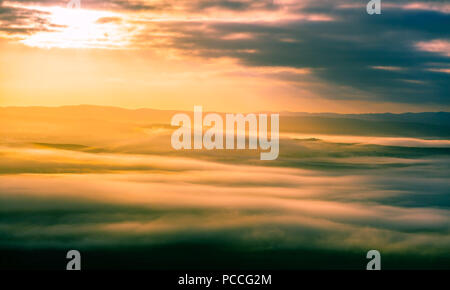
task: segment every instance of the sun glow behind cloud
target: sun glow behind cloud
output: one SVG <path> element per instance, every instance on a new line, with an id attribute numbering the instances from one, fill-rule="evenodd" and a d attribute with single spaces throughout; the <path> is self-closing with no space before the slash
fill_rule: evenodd
<path id="1" fill-rule="evenodd" d="M 118 14 L 110 12 L 80 9 L 73 9 L 58 7 L 28 7 L 39 11 L 48 12 L 48 20 L 51 25 L 49 30 L 36 33 L 25 38 L 22 42 L 28 46 L 46 48 L 50 48 L 54 47 L 61 48 L 120 48 L 125 46 L 129 43 L 128 36 L 130 27 L 125 24 L 121 23 L 121 19 Z"/>

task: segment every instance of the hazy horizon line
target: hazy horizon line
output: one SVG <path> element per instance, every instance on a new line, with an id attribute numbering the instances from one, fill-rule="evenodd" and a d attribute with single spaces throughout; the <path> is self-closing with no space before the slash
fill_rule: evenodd
<path id="1" fill-rule="evenodd" d="M 217 113 L 264 113 L 277 114 L 275 113 L 284 114 L 297 114 L 320 115 L 324 115 L 328 114 L 333 115 L 379 115 L 387 114 L 396 115 L 411 114 L 434 113 L 445 113 L 450 114 L 450 111 L 438 110 L 440 111 L 425 111 L 415 112 L 407 111 L 399 113 L 395 113 L 387 111 L 383 112 L 372 112 L 350 113 L 328 112 L 317 112 L 295 111 L 289 111 L 285 110 L 279 111 L 267 111 L 269 110 L 251 111 L 231 112 L 229 111 L 205 110 L 204 113 L 208 112 Z M 193 112 L 194 110 L 176 109 L 158 109 L 150 107 L 146 107 L 132 108 L 110 105 L 84 104 L 75 104 L 71 105 L 32 105 L 0 106 L 0 109 L 17 108 L 38 108 L 55 109 L 59 108 L 82 107 L 91 107 L 104 108 L 119 109 L 131 111 L 148 110 L 166 112 Z"/>

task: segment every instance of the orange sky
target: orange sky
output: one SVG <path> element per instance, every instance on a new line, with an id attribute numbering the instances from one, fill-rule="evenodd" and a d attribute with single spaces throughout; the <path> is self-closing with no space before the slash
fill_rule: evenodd
<path id="1" fill-rule="evenodd" d="M 85 7 L 82 0 L 82 10 L 66 9 L 64 1 L 35 1 L 27 6 L 15 1 L 0 1 L 0 5 L 11 8 L 9 16 L 13 16 L 15 10 L 20 9 L 30 14 L 27 19 L 5 24 L 0 32 L 0 106 L 28 106 L 35 105 L 52 106 L 86 104 L 117 106 L 131 108 L 147 107 L 161 109 L 175 109 L 192 110 L 194 105 L 201 105 L 205 110 L 246 112 L 263 110 L 280 111 L 336 112 L 347 113 L 370 112 L 439 111 L 449 107 L 438 103 L 421 104 L 370 98 L 371 92 L 325 80 L 316 73 L 322 69 L 303 66 L 247 64 L 245 59 L 224 53 L 216 55 L 214 49 L 201 51 L 189 42 L 176 44 L 184 36 L 172 26 L 196 23 L 189 31 L 199 30 L 203 33 L 213 28 L 198 23 L 257 23 L 264 26 L 293 21 L 304 23 L 325 23 L 337 21 L 338 16 L 322 13 L 305 13 L 292 9 L 293 1 L 279 1 L 286 5 L 278 9 L 270 10 L 256 7 L 244 12 L 215 8 L 198 11 L 187 10 L 184 6 L 187 2 L 182 1 L 168 9 L 152 10 L 96 6 L 90 0 Z M 223 41 L 253 41 L 259 35 L 243 32 L 218 36 Z M 250 58 L 259 53 L 257 49 L 238 52 Z M 325 92 L 332 95 L 335 91 L 349 98 L 323 96 Z M 440 52 L 449 50 L 445 41 L 442 48 L 432 46 Z M 425 42 L 420 49 L 430 50 L 429 42 Z M 371 66 L 379 70 L 389 66 Z M 296 40 L 284 39 L 287 44 Z M 150 1 L 140 1 L 146 4 Z"/>

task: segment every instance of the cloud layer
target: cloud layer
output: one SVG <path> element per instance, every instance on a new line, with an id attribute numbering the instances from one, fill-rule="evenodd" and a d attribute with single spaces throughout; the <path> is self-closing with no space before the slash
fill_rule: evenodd
<path id="1" fill-rule="evenodd" d="M 253 261 L 267 256 L 274 260 L 263 262 L 258 267 L 289 267 L 286 263 L 302 253 L 293 267 L 313 267 L 305 257 L 317 255 L 325 268 L 335 255 L 363 257 L 368 249 L 380 249 L 388 267 L 396 267 L 388 257 L 409 256 L 413 263 L 402 262 L 399 267 L 441 267 L 448 259 L 450 240 L 449 147 L 437 148 L 423 146 L 419 139 L 396 138 L 402 147 L 375 145 L 361 137 L 346 136 L 336 139 L 300 138 L 282 134 L 280 158 L 276 161 L 260 162 L 258 155 L 248 151 L 226 152 L 174 152 L 169 146 L 170 135 L 161 121 L 165 118 L 163 112 L 153 111 L 153 123 L 145 122 L 138 112 L 112 108 L 84 108 L 85 117 L 93 113 L 85 123 L 75 116 L 78 108 L 28 109 L 17 126 L 8 126 L 8 138 L 3 138 L 0 148 L 0 251 L 6 251 L 6 255 L 28 249 L 61 251 L 69 247 L 92 253 L 109 249 L 123 249 L 135 259 L 129 263 L 139 263 L 132 251 L 142 254 L 149 251 L 156 260 L 150 259 L 146 265 L 157 268 L 162 266 L 154 261 L 161 258 L 168 267 L 190 257 L 190 253 L 180 253 L 187 247 L 200 244 L 195 250 L 201 253 L 222 251 L 214 265 L 225 267 L 231 258 L 225 250 L 244 255 L 254 255 Z M 10 118 L 25 109 L 11 108 L 2 110 Z M 91 136 L 83 135 L 84 125 L 89 125 Z M 339 267 L 353 267 L 344 260 L 339 260 Z M 199 255 L 198 259 L 207 259 L 209 254 Z M 114 115 L 114 122 L 105 122 Z M 54 111 L 63 112 L 57 118 Z M 61 143 L 48 143 L 53 139 Z M 378 137 L 374 143 L 382 143 Z"/>

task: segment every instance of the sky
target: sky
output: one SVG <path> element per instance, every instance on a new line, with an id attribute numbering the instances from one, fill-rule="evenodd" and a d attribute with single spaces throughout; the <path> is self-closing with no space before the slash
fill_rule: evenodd
<path id="1" fill-rule="evenodd" d="M 204 110 L 227 111 L 287 111 L 348 113 L 442 111 L 449 111 L 450 37 L 450 3 L 446 1 L 394 1 L 382 0 L 382 15 L 367 15 L 365 7 L 368 1 L 358 0 L 317 1 L 307 0 L 179 0 L 175 1 L 157 0 L 81 0 L 81 9 L 68 9 L 66 0 L 12 1 L 0 0 L 0 106 L 53 106 L 87 104 L 140 108 L 192 110 L 194 105 L 202 105 Z"/>

